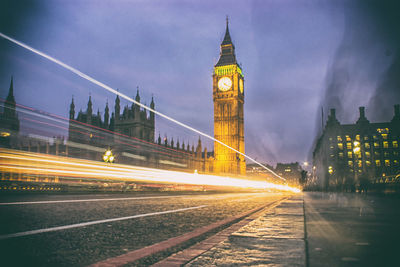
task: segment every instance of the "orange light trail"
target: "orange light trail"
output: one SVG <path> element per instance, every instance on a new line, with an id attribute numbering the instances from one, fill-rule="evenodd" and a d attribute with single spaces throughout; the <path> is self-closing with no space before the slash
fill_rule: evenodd
<path id="1" fill-rule="evenodd" d="M 243 188 L 266 189 L 273 189 L 296 192 L 300 192 L 300 189 L 279 184 L 269 183 L 265 181 L 258 181 L 227 177 L 203 174 L 196 174 L 134 166 L 121 164 L 109 164 L 102 162 L 72 158 L 22 151 L 6 149 L 0 149 L 0 171 L 4 173 L 23 173 L 29 175 L 47 175 L 85 179 L 102 180 L 113 180 L 139 182 L 147 182 L 169 184 L 175 184 L 198 185 Z"/>

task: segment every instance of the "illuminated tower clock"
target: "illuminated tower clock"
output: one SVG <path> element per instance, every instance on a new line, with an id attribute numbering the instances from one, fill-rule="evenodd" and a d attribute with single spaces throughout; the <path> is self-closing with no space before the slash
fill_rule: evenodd
<path id="1" fill-rule="evenodd" d="M 243 153 L 245 152 L 244 143 L 244 115 L 243 111 L 244 97 L 244 77 L 241 68 L 236 60 L 235 49 L 230 37 L 228 23 L 228 18 L 226 24 L 226 30 L 224 38 L 221 44 L 220 58 L 214 68 L 213 79 L 214 122 L 214 137 L 218 140 Z M 214 171 L 221 174 L 226 173 L 241 174 L 245 174 L 245 160 L 243 156 L 216 142 L 214 144 Z"/>

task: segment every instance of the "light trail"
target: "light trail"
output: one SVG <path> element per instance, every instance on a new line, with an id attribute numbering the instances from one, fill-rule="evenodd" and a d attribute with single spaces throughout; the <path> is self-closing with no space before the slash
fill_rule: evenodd
<path id="1" fill-rule="evenodd" d="M 145 217 L 159 215 L 179 212 L 197 209 L 207 207 L 207 205 L 198 206 L 173 210 L 157 212 L 136 215 L 116 218 L 106 219 L 87 222 L 74 224 L 55 227 L 40 229 L 28 231 L 9 234 L 4 235 L 0 235 L 0 240 L 5 239 L 24 236 L 57 231 L 69 229 L 83 227 L 92 225 L 119 221 L 132 219 Z"/>
<path id="2" fill-rule="evenodd" d="M 118 198 L 98 199 L 86 199 L 68 200 L 64 200 L 44 201 L 40 201 L 20 202 L 6 202 L 0 203 L 0 206 L 11 205 L 21 205 L 42 204 L 48 204 L 69 203 L 90 202 L 112 201 L 116 201 L 137 200 L 158 199 L 166 198 L 179 197 L 183 197 L 187 195 L 174 195 L 172 196 L 163 196 L 143 197 L 138 197 L 122 198 Z"/>
<path id="3" fill-rule="evenodd" d="M 119 164 L 106 164 L 102 162 L 86 160 L 36 153 L 5 149 L 0 149 L 0 171 L 7 173 L 23 173 L 29 175 L 49 175 L 63 177 L 70 177 L 78 179 L 111 180 L 139 182 L 147 182 L 169 184 L 175 184 L 198 185 L 239 188 L 274 189 L 296 192 L 300 190 L 284 185 L 269 183 L 265 181 L 257 181 L 203 174 L 197 174 L 174 171 L 156 169 Z"/>
<path id="4" fill-rule="evenodd" d="M 201 135 L 222 145 L 243 156 L 248 159 L 257 164 L 271 173 L 278 178 L 282 180 L 286 181 L 286 179 L 280 176 L 267 167 L 245 154 L 233 148 L 209 135 L 190 126 L 174 119 L 145 105 L 142 104 L 133 99 L 103 83 L 76 69 L 49 55 L 23 43 L 0 32 L 0 37 L 1 37 L 22 47 L 53 62 L 72 72 L 81 77 L 111 92 L 139 106 L 172 122 L 192 131 Z"/>

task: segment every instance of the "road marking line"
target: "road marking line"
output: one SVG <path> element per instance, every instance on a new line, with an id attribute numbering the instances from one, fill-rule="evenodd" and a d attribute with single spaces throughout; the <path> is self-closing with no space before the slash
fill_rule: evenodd
<path id="1" fill-rule="evenodd" d="M 43 204 L 62 203 L 66 203 L 87 202 L 108 201 L 129 200 L 138 200 L 145 199 L 170 198 L 174 197 L 187 196 L 185 195 L 176 195 L 174 196 L 161 196 L 145 197 L 141 197 L 121 198 L 99 199 L 88 199 L 68 200 L 63 200 L 45 201 L 41 201 L 21 202 L 16 202 L 0 203 L 0 205 L 18 205 L 39 204 Z"/>
<path id="2" fill-rule="evenodd" d="M 354 257 L 342 257 L 341 260 L 347 262 L 354 262 L 359 261 L 359 259 Z"/>
<path id="3" fill-rule="evenodd" d="M 367 246 L 370 244 L 367 242 L 357 242 L 356 245 L 359 246 Z"/>
<path id="4" fill-rule="evenodd" d="M 112 222 L 131 219 L 146 217 L 150 216 L 166 214 L 184 211 L 202 208 L 206 207 L 208 205 L 201 205 L 203 206 L 192 207 L 165 211 L 142 214 L 124 217 L 114 218 L 94 221 L 62 226 L 34 230 L 4 235 L 0 235 L 0 240 L 5 239 L 16 237 L 31 235 L 48 232 L 50 232 L 69 229 L 82 227 L 97 224 Z"/>

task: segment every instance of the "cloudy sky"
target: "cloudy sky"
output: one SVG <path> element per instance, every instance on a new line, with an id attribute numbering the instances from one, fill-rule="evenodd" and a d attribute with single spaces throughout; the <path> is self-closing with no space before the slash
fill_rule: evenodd
<path id="1" fill-rule="evenodd" d="M 344 123 L 354 122 L 358 115 L 358 106 L 367 106 L 366 115 L 370 115 L 369 106 L 376 108 L 378 88 L 385 82 L 383 77 L 398 77 L 389 71 L 395 62 L 398 70 L 398 40 L 391 39 L 395 26 L 382 34 L 382 28 L 387 28 L 386 15 L 391 6 L 376 10 L 360 1 L 308 1 L 304 0 L 196 1 L 151 0 L 147 1 L 98 0 L 14 1 L 7 0 L 0 3 L 0 31 L 70 65 L 129 96 L 135 97 L 138 85 L 143 103 L 149 103 L 153 94 L 157 110 L 213 136 L 212 69 L 219 56 L 219 47 L 224 35 L 226 14 L 229 18 L 230 32 L 236 48 L 236 55 L 243 68 L 245 77 L 245 130 L 246 154 L 266 163 L 306 161 L 321 122 L 321 105 L 326 109 L 337 107 L 339 120 Z M 14 79 L 15 96 L 18 103 L 67 117 L 72 95 L 75 99 L 76 109 L 86 110 L 89 93 L 93 100 L 94 110 L 103 112 L 107 100 L 113 110 L 115 96 L 50 62 L 5 40 L 0 38 L 0 97 L 6 97 L 11 75 Z M 156 133 L 193 143 L 199 136 L 156 117 Z M 382 99 L 386 111 L 373 119 L 390 120 L 392 116 L 392 105 L 400 101 L 395 90 L 388 91 L 394 94 L 389 100 Z M 397 79 L 388 83 L 394 88 L 399 84 Z M 207 142 L 209 151 L 212 147 L 212 142 Z"/>

